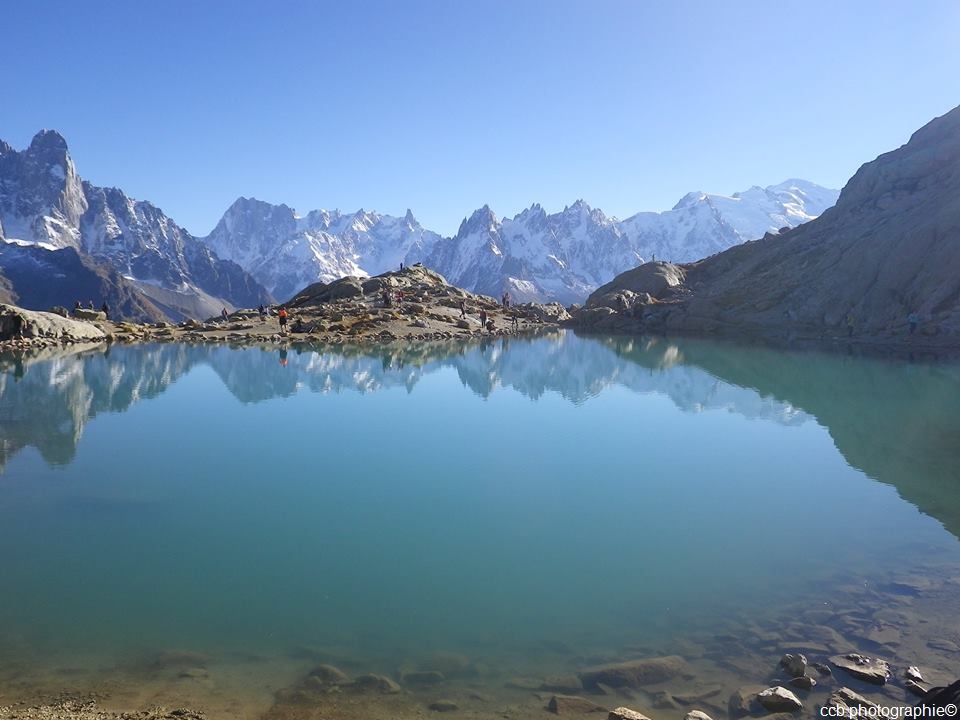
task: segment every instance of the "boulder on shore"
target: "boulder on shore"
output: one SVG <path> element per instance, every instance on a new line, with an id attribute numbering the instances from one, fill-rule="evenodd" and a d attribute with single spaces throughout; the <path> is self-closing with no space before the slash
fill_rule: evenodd
<path id="1" fill-rule="evenodd" d="M 59 314 L 27 310 L 16 306 L 0 304 L 0 342 L 17 339 L 35 339 L 46 338 L 69 342 L 93 342 L 105 340 L 106 335 L 100 328 L 90 323 L 63 317 Z"/>

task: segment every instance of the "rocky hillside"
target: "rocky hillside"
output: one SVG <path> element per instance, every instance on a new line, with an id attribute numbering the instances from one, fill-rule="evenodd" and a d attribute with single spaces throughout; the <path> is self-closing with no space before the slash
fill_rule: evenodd
<path id="1" fill-rule="evenodd" d="M 166 313 L 115 270 L 96 262 L 93 258 L 71 247 L 54 250 L 32 245 L 0 242 L 0 302 L 27 308 L 49 309 L 59 305 L 72 308 L 78 300 L 85 306 L 94 301 L 97 307 L 106 302 L 113 316 L 156 322 L 167 318 Z"/>
<path id="2" fill-rule="evenodd" d="M 919 129 L 905 145 L 864 165 L 845 186 L 836 205 L 817 219 L 795 229 L 732 248 L 713 257 L 687 265 L 652 264 L 624 274 L 592 294 L 576 322 L 586 327 L 792 338 L 834 338 L 874 342 L 910 342 L 946 346 L 960 345 L 960 111 L 960 107 Z M 914 320 L 915 332 L 911 334 L 908 319 Z"/>
<path id="3" fill-rule="evenodd" d="M 226 305 L 253 306 L 270 300 L 270 295 L 237 264 L 222 260 L 150 203 L 133 200 L 116 188 L 101 188 L 80 179 L 63 137 L 53 131 L 38 132 L 28 148 L 19 153 L 0 140 L 0 275 L 6 276 L 7 296 L 22 305 L 46 309 L 51 305 L 71 306 L 75 301 L 93 299 L 97 305 L 104 301 L 133 318 L 144 320 L 162 315 L 174 319 L 209 315 Z M 63 269 L 78 266 L 76 261 L 42 255 L 66 249 L 79 255 L 85 271 L 75 274 Z M 99 284 L 91 279 L 91 273 L 102 278 Z"/>

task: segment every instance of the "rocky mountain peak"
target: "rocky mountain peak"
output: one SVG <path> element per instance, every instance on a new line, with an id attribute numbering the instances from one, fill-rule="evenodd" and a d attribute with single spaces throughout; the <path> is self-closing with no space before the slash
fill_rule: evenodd
<path id="1" fill-rule="evenodd" d="M 489 206 L 490 205 L 486 204 L 473 212 L 471 216 L 463 221 L 458 232 L 458 236 L 463 236 L 479 232 L 496 232 L 500 222 Z"/>
<path id="2" fill-rule="evenodd" d="M 52 151 L 62 153 L 66 153 L 68 149 L 67 143 L 65 139 L 61 134 L 54 130 L 45 129 L 40 131 L 34 136 L 28 149 L 29 153 L 44 152 L 48 152 Z"/>

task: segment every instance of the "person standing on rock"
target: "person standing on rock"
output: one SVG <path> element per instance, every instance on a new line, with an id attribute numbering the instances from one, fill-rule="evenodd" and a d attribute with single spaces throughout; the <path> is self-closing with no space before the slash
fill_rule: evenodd
<path id="1" fill-rule="evenodd" d="M 459 305 L 460 309 L 460 318 L 462 319 L 466 318 L 467 315 L 466 310 L 466 305 L 465 300 L 461 300 Z"/>
<path id="2" fill-rule="evenodd" d="M 480 319 L 481 329 L 485 329 L 487 322 L 487 314 L 486 310 L 481 310 L 480 315 L 479 314 Z"/>
<path id="3" fill-rule="evenodd" d="M 280 333 L 285 335 L 288 316 L 287 310 L 282 305 L 278 312 L 278 318 Z"/>

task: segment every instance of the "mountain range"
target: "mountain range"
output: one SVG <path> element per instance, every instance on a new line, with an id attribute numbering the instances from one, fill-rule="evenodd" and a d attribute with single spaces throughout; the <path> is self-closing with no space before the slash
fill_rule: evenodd
<path id="1" fill-rule="evenodd" d="M 422 227 L 409 209 L 402 218 L 364 210 L 351 213 L 317 210 L 300 217 L 292 208 L 243 197 L 233 203 L 208 237 L 193 236 L 151 203 L 129 198 L 122 190 L 96 186 L 80 178 L 61 134 L 45 129 L 21 152 L 0 141 L 0 301 L 37 309 L 88 301 L 107 302 L 116 315 L 143 320 L 214 316 L 223 307 L 250 307 L 275 300 L 284 301 L 309 284 L 350 275 L 375 275 L 404 263 L 421 262 L 445 275 L 449 281 L 471 291 L 496 296 L 509 291 L 516 301 L 580 302 L 596 287 L 651 256 L 679 261 L 695 260 L 785 227 L 794 227 L 816 217 L 835 202 L 838 192 L 796 179 L 726 197 L 699 192 L 686 195 L 671 211 L 638 213 L 620 222 L 581 200 L 552 215 L 536 204 L 512 218 L 498 218 L 487 205 L 467 217 L 451 239 Z"/>
<path id="2" fill-rule="evenodd" d="M 655 256 L 681 262 L 696 260 L 785 227 L 791 228 L 815 218 L 834 203 L 839 193 L 799 179 L 764 188 L 756 187 L 729 197 L 696 192 L 687 194 L 670 212 L 641 212 L 620 222 L 580 200 L 552 215 L 536 203 L 513 218 L 500 218 L 486 205 L 463 220 L 455 237 L 447 238 L 422 227 L 409 209 L 402 218 L 363 210 L 346 214 L 317 209 L 301 217 L 290 207 L 242 197 L 233 204 L 204 242 L 219 256 L 237 262 L 278 298 L 287 298 L 317 279 L 327 282 L 348 275 L 375 275 L 407 263 L 421 262 L 444 275 L 449 282 L 473 292 L 497 297 L 508 291 L 516 301 L 582 302 L 591 291 L 621 272 Z"/>

